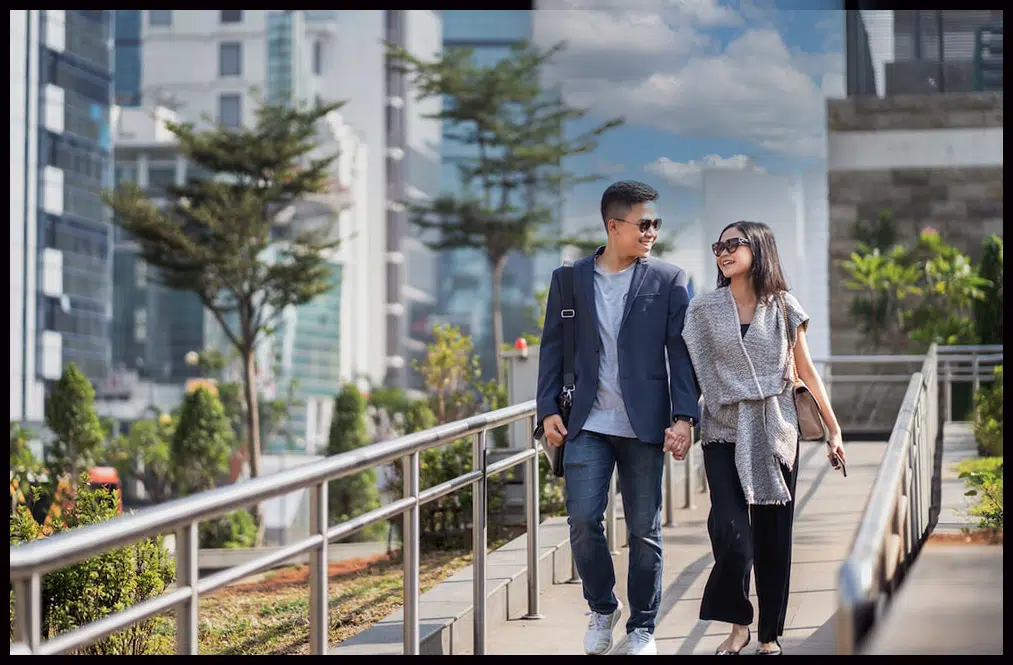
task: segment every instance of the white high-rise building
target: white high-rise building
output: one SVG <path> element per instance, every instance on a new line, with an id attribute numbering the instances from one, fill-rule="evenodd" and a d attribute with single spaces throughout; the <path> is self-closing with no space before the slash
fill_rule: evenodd
<path id="1" fill-rule="evenodd" d="M 352 352 L 361 371 L 355 379 L 406 387 L 410 360 L 424 352 L 424 345 L 414 340 L 407 322 L 432 305 L 436 286 L 433 253 L 409 230 L 403 202 L 435 196 L 439 192 L 440 122 L 423 117 L 439 111 L 439 99 L 418 103 L 401 75 L 388 67 L 383 41 L 395 41 L 422 58 L 430 58 L 441 52 L 441 20 L 437 10 L 144 10 L 141 32 L 141 96 L 144 104 L 166 106 L 193 123 L 215 122 L 235 126 L 254 124 L 259 101 L 281 102 L 346 101 L 340 112 L 341 120 L 361 142 L 364 152 L 360 162 L 366 182 L 361 203 L 364 225 L 349 266 L 358 271 L 364 309 L 356 311 L 356 325 L 367 330 Z"/>
<path id="2" fill-rule="evenodd" d="M 779 254 L 789 287 L 811 318 L 807 336 L 810 352 L 814 359 L 829 357 L 829 269 L 828 258 L 829 226 L 826 172 L 824 168 L 814 168 L 797 176 L 774 174 L 751 170 L 705 169 L 703 173 L 704 212 L 700 236 L 702 256 L 711 257 L 703 263 L 705 271 L 695 285 L 697 293 L 715 289 L 718 269 L 709 248 L 727 224 L 740 220 L 764 222 L 770 226 L 776 239 Z"/>

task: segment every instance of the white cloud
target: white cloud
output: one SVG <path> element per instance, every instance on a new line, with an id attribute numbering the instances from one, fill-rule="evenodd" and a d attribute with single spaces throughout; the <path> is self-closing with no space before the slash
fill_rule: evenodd
<path id="1" fill-rule="evenodd" d="M 644 169 L 665 179 L 674 184 L 688 188 L 699 189 L 702 184 L 701 175 L 704 169 L 753 170 L 764 173 L 764 168 L 758 167 L 748 156 L 740 154 L 725 158 L 715 154 L 710 154 L 699 160 L 691 160 L 687 162 L 675 162 L 666 157 L 662 157 L 646 165 Z"/>
<path id="2" fill-rule="evenodd" d="M 768 22 L 750 23 L 721 51 L 718 43 L 704 29 L 741 22 L 744 16 L 712 0 L 669 2 L 661 0 L 630 0 L 622 10 L 597 9 L 603 2 L 557 0 L 549 6 L 588 7 L 592 8 L 536 12 L 534 38 L 542 47 L 565 40 L 569 47 L 559 54 L 547 73 L 551 81 L 561 83 L 569 104 L 593 108 L 606 116 L 623 115 L 627 121 L 689 137 L 709 139 L 745 139 L 771 152 L 799 156 L 821 156 L 825 148 L 825 96 L 835 96 L 843 86 L 843 57 L 838 54 L 810 53 L 789 49 L 777 31 Z"/>

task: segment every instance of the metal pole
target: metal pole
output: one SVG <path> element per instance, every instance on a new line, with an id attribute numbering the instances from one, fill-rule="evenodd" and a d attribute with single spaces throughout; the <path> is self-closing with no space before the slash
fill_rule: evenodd
<path id="1" fill-rule="evenodd" d="M 177 654 L 198 655 L 198 593 L 197 589 L 198 575 L 198 525 L 195 521 L 178 530 L 175 535 L 176 563 L 176 584 L 178 588 L 190 587 L 190 598 L 176 608 L 176 642 Z"/>
<path id="2" fill-rule="evenodd" d="M 674 459 L 671 454 L 666 453 L 664 459 L 664 472 L 663 470 L 664 483 L 665 515 L 664 526 L 675 526 L 675 505 L 674 501 L 675 487 Z"/>
<path id="3" fill-rule="evenodd" d="M 617 495 L 616 486 L 617 477 L 614 469 L 609 482 L 608 499 L 606 513 L 606 539 L 608 548 L 611 554 L 615 554 L 619 553 L 616 536 L 616 505 Z"/>
<path id="4" fill-rule="evenodd" d="M 41 576 L 33 573 L 28 579 L 20 579 L 15 582 L 15 633 L 13 641 L 27 647 L 32 652 L 38 651 L 41 641 Z"/>
<path id="5" fill-rule="evenodd" d="M 418 502 L 420 487 L 420 452 L 415 452 L 403 458 L 404 497 L 413 497 L 416 503 L 403 514 L 403 540 L 402 547 L 404 582 L 403 614 L 404 618 L 403 637 L 403 655 L 418 655 L 420 650 L 419 603 L 419 566 L 420 508 Z"/>
<path id="6" fill-rule="evenodd" d="M 694 497 L 694 484 L 695 486 L 694 476 L 695 472 L 693 468 L 696 454 L 695 450 L 696 446 L 690 446 L 687 452 L 684 462 L 685 481 L 684 482 L 684 509 L 691 509 L 695 508 Z"/>
<path id="7" fill-rule="evenodd" d="M 328 544 L 326 536 L 328 527 L 328 484 L 325 482 L 310 488 L 310 529 L 312 534 L 324 536 L 321 544 L 310 551 L 309 585 L 310 651 L 311 655 L 323 655 L 327 653 L 329 638 L 329 606 Z"/>
<path id="8" fill-rule="evenodd" d="M 945 400 L 945 414 L 946 422 L 952 422 L 953 418 L 953 396 L 952 392 L 953 384 L 952 370 L 950 362 L 948 360 L 945 365 L 945 392 L 944 396 Z"/>
<path id="9" fill-rule="evenodd" d="M 527 573 L 528 611 L 524 618 L 533 620 L 545 618 L 540 612 L 540 540 L 539 536 L 540 520 L 540 498 L 538 442 L 531 437 L 530 447 L 536 451 L 536 455 L 531 457 L 526 463 L 528 475 L 526 504 L 527 512 Z M 532 416 L 528 431 L 533 431 L 535 426 L 535 418 Z"/>
<path id="10" fill-rule="evenodd" d="M 972 361 L 973 375 L 972 382 L 974 395 L 978 393 L 980 389 L 980 356 L 975 353 Z"/>
<path id="11" fill-rule="evenodd" d="M 472 440 L 473 470 L 482 470 L 482 476 L 475 481 L 472 486 L 473 522 L 472 530 L 473 540 L 473 646 L 475 655 L 485 655 L 486 593 L 487 572 L 486 567 L 487 541 L 487 480 L 486 476 L 487 464 L 487 432 L 483 430 L 474 434 Z"/>

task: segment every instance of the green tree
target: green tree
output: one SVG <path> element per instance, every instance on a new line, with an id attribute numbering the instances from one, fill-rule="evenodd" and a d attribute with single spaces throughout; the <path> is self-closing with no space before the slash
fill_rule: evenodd
<path id="1" fill-rule="evenodd" d="M 178 150 L 197 172 L 212 173 L 212 178 L 193 178 L 184 185 L 167 187 L 168 204 L 161 208 L 137 187 L 129 184 L 102 196 L 113 212 L 113 222 L 129 233 L 136 242 L 143 260 L 157 269 L 160 279 L 171 288 L 195 293 L 220 325 L 239 357 L 243 379 L 248 457 L 252 477 L 260 474 L 260 434 L 255 349 L 270 332 L 286 307 L 305 303 L 332 287 L 326 253 L 338 245 L 332 223 L 313 227 L 285 225 L 284 239 L 279 240 L 279 221 L 293 214 L 293 205 L 309 195 L 325 192 L 335 155 L 315 157 L 318 122 L 343 104 L 335 103 L 308 108 L 267 105 L 259 107 L 254 128 L 231 129 L 220 125 L 199 132 L 192 123 L 166 123 L 178 142 Z M 255 515 L 258 525 L 258 545 L 263 537 L 263 505 L 257 505 Z"/>
<path id="2" fill-rule="evenodd" d="M 156 419 L 139 420 L 133 423 L 126 437 L 119 437 L 113 442 L 107 455 L 108 462 L 117 469 L 121 479 L 135 478 L 141 481 L 149 498 L 156 503 L 165 501 L 172 498 L 175 469 L 172 451 L 172 443 L 177 420 L 169 414 L 162 414 Z"/>
<path id="3" fill-rule="evenodd" d="M 875 346 L 885 345 L 897 352 L 913 347 L 925 349 L 932 343 L 947 344 L 971 343 L 975 338 L 971 307 L 974 302 L 984 297 L 983 288 L 989 283 L 980 277 L 968 257 L 944 241 L 934 229 L 926 228 L 922 232 L 913 248 L 898 244 L 886 250 L 859 242 L 858 248 L 843 265 L 848 276 L 845 287 L 857 292 L 851 312 Z"/>
<path id="4" fill-rule="evenodd" d="M 353 383 L 346 383 L 335 399 L 327 451 L 329 456 L 359 449 L 371 443 L 367 427 L 366 400 Z M 374 469 L 367 470 L 331 481 L 328 491 L 330 522 L 336 524 L 366 513 L 380 506 L 377 476 Z M 368 528 L 355 533 L 348 540 L 370 540 L 377 534 L 377 528 Z"/>
<path id="5" fill-rule="evenodd" d="M 52 483 L 67 474 L 72 490 L 76 489 L 79 473 L 86 470 L 91 463 L 94 454 L 104 441 L 104 433 L 94 406 L 94 390 L 90 382 L 78 369 L 75 363 L 70 363 L 54 386 L 45 406 L 45 421 L 53 437 L 44 450 L 45 463 Z"/>
<path id="6" fill-rule="evenodd" d="M 233 432 L 220 401 L 211 391 L 204 387 L 200 387 L 186 395 L 180 410 L 178 424 L 172 437 L 171 454 L 177 490 L 182 495 L 204 491 L 215 487 L 217 476 L 227 469 L 229 453 L 232 447 Z"/>
<path id="7" fill-rule="evenodd" d="M 530 253 L 542 247 L 559 247 L 559 238 L 548 238 L 550 224 L 557 221 L 554 208 L 546 203 L 577 183 L 597 179 L 597 175 L 578 177 L 562 168 L 565 158 L 595 151 L 600 137 L 623 122 L 615 118 L 571 137 L 566 130 L 569 122 L 584 119 L 588 111 L 568 106 L 558 93 L 544 89 L 541 79 L 542 67 L 564 47 L 560 44 L 544 51 L 523 43 L 512 48 L 510 54 L 491 66 L 476 63 L 471 49 L 449 47 L 436 60 L 421 60 L 399 46 L 388 44 L 388 57 L 399 63 L 420 92 L 420 98 L 442 99 L 442 110 L 433 116 L 445 124 L 444 140 L 457 145 L 475 158 L 457 160 L 463 190 L 411 208 L 413 223 L 422 230 L 434 229 L 438 236 L 429 244 L 436 249 L 478 249 L 485 254 L 491 273 L 493 336 L 490 350 L 495 359 L 497 380 L 504 380 L 502 359 L 498 351 L 503 347 L 502 292 L 503 273 L 508 257 L 515 252 Z"/>
<path id="8" fill-rule="evenodd" d="M 439 424 L 450 422 L 473 414 L 476 398 L 473 388 L 480 378 L 481 372 L 471 337 L 463 334 L 457 326 L 438 325 L 433 328 L 434 341 L 429 344 L 424 362 L 413 361 L 413 367 L 421 375 L 428 394 L 433 403 L 433 410 Z"/>
<path id="9" fill-rule="evenodd" d="M 979 454 L 983 456 L 1003 457 L 1003 367 L 1000 363 L 993 369 L 994 377 L 992 382 L 984 383 L 982 387 L 974 396 L 975 411 L 974 415 L 973 426 Z"/>
<path id="10" fill-rule="evenodd" d="M 164 546 L 161 536 L 97 555 L 74 565 L 50 572 L 42 577 L 41 631 L 43 639 L 49 639 L 73 629 L 95 622 L 112 613 L 162 595 L 174 580 L 175 570 L 173 558 Z M 114 490 L 88 487 L 87 474 L 83 474 L 73 504 L 50 524 L 39 524 L 26 507 L 20 506 L 10 520 L 10 547 L 78 527 L 118 517 L 119 500 Z M 158 617 L 151 617 L 112 634 L 74 652 L 83 655 L 141 655 L 163 652 L 170 648 L 171 638 L 154 630 Z M 10 593 L 11 641 L 14 635 L 15 597 L 13 588 Z"/>
<path id="11" fill-rule="evenodd" d="M 983 288 L 985 295 L 982 299 L 975 301 L 973 306 L 975 327 L 980 344 L 1003 344 L 1003 241 L 1002 237 L 993 234 L 984 240 L 982 251 L 982 256 L 979 267 L 979 273 L 982 278 L 989 281 L 989 285 Z"/>

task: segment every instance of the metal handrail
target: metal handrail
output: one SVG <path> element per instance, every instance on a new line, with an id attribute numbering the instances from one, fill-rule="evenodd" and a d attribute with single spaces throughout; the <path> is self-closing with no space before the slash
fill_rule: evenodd
<path id="1" fill-rule="evenodd" d="M 532 439 L 529 448 L 489 466 L 487 431 L 527 418 L 534 430 L 535 400 L 515 405 L 274 473 L 153 506 L 128 515 L 53 535 L 44 539 L 10 547 L 10 581 L 15 593 L 15 635 L 9 653 L 56 654 L 85 646 L 126 627 L 171 609 L 175 608 L 177 653 L 197 654 L 198 597 L 310 551 L 310 652 L 316 654 L 326 653 L 328 621 L 327 544 L 377 522 L 403 514 L 404 617 L 404 654 L 419 654 L 419 506 L 466 486 L 473 485 L 474 629 L 475 654 L 485 653 L 485 631 L 487 520 L 486 488 L 489 477 L 521 464 L 526 464 L 528 618 L 539 618 L 539 504 L 538 443 Z M 176 531 L 176 581 L 173 590 L 43 642 L 41 632 L 41 576 L 100 554 L 171 531 Z M 305 487 L 310 489 L 310 537 L 205 578 L 197 578 L 198 522 Z M 404 470 L 404 498 L 334 526 L 328 526 L 327 482 L 400 459 Z M 473 439 L 473 471 L 425 491 L 420 488 L 420 453 L 470 435 Z"/>
<path id="2" fill-rule="evenodd" d="M 932 490 L 938 439 L 941 425 L 939 392 L 941 383 L 945 384 L 945 421 L 952 419 L 951 389 L 953 381 L 952 362 L 971 362 L 974 371 L 959 378 L 972 378 L 976 386 L 981 379 L 981 363 L 1002 362 L 1002 345 L 954 346 L 933 345 L 925 357 L 920 371 L 911 376 L 908 387 L 849 553 L 838 572 L 836 628 L 837 653 L 845 655 L 859 653 L 864 640 L 874 625 L 884 614 L 891 595 L 899 585 L 931 530 Z M 947 371 L 941 373 L 939 367 L 942 362 Z"/>

